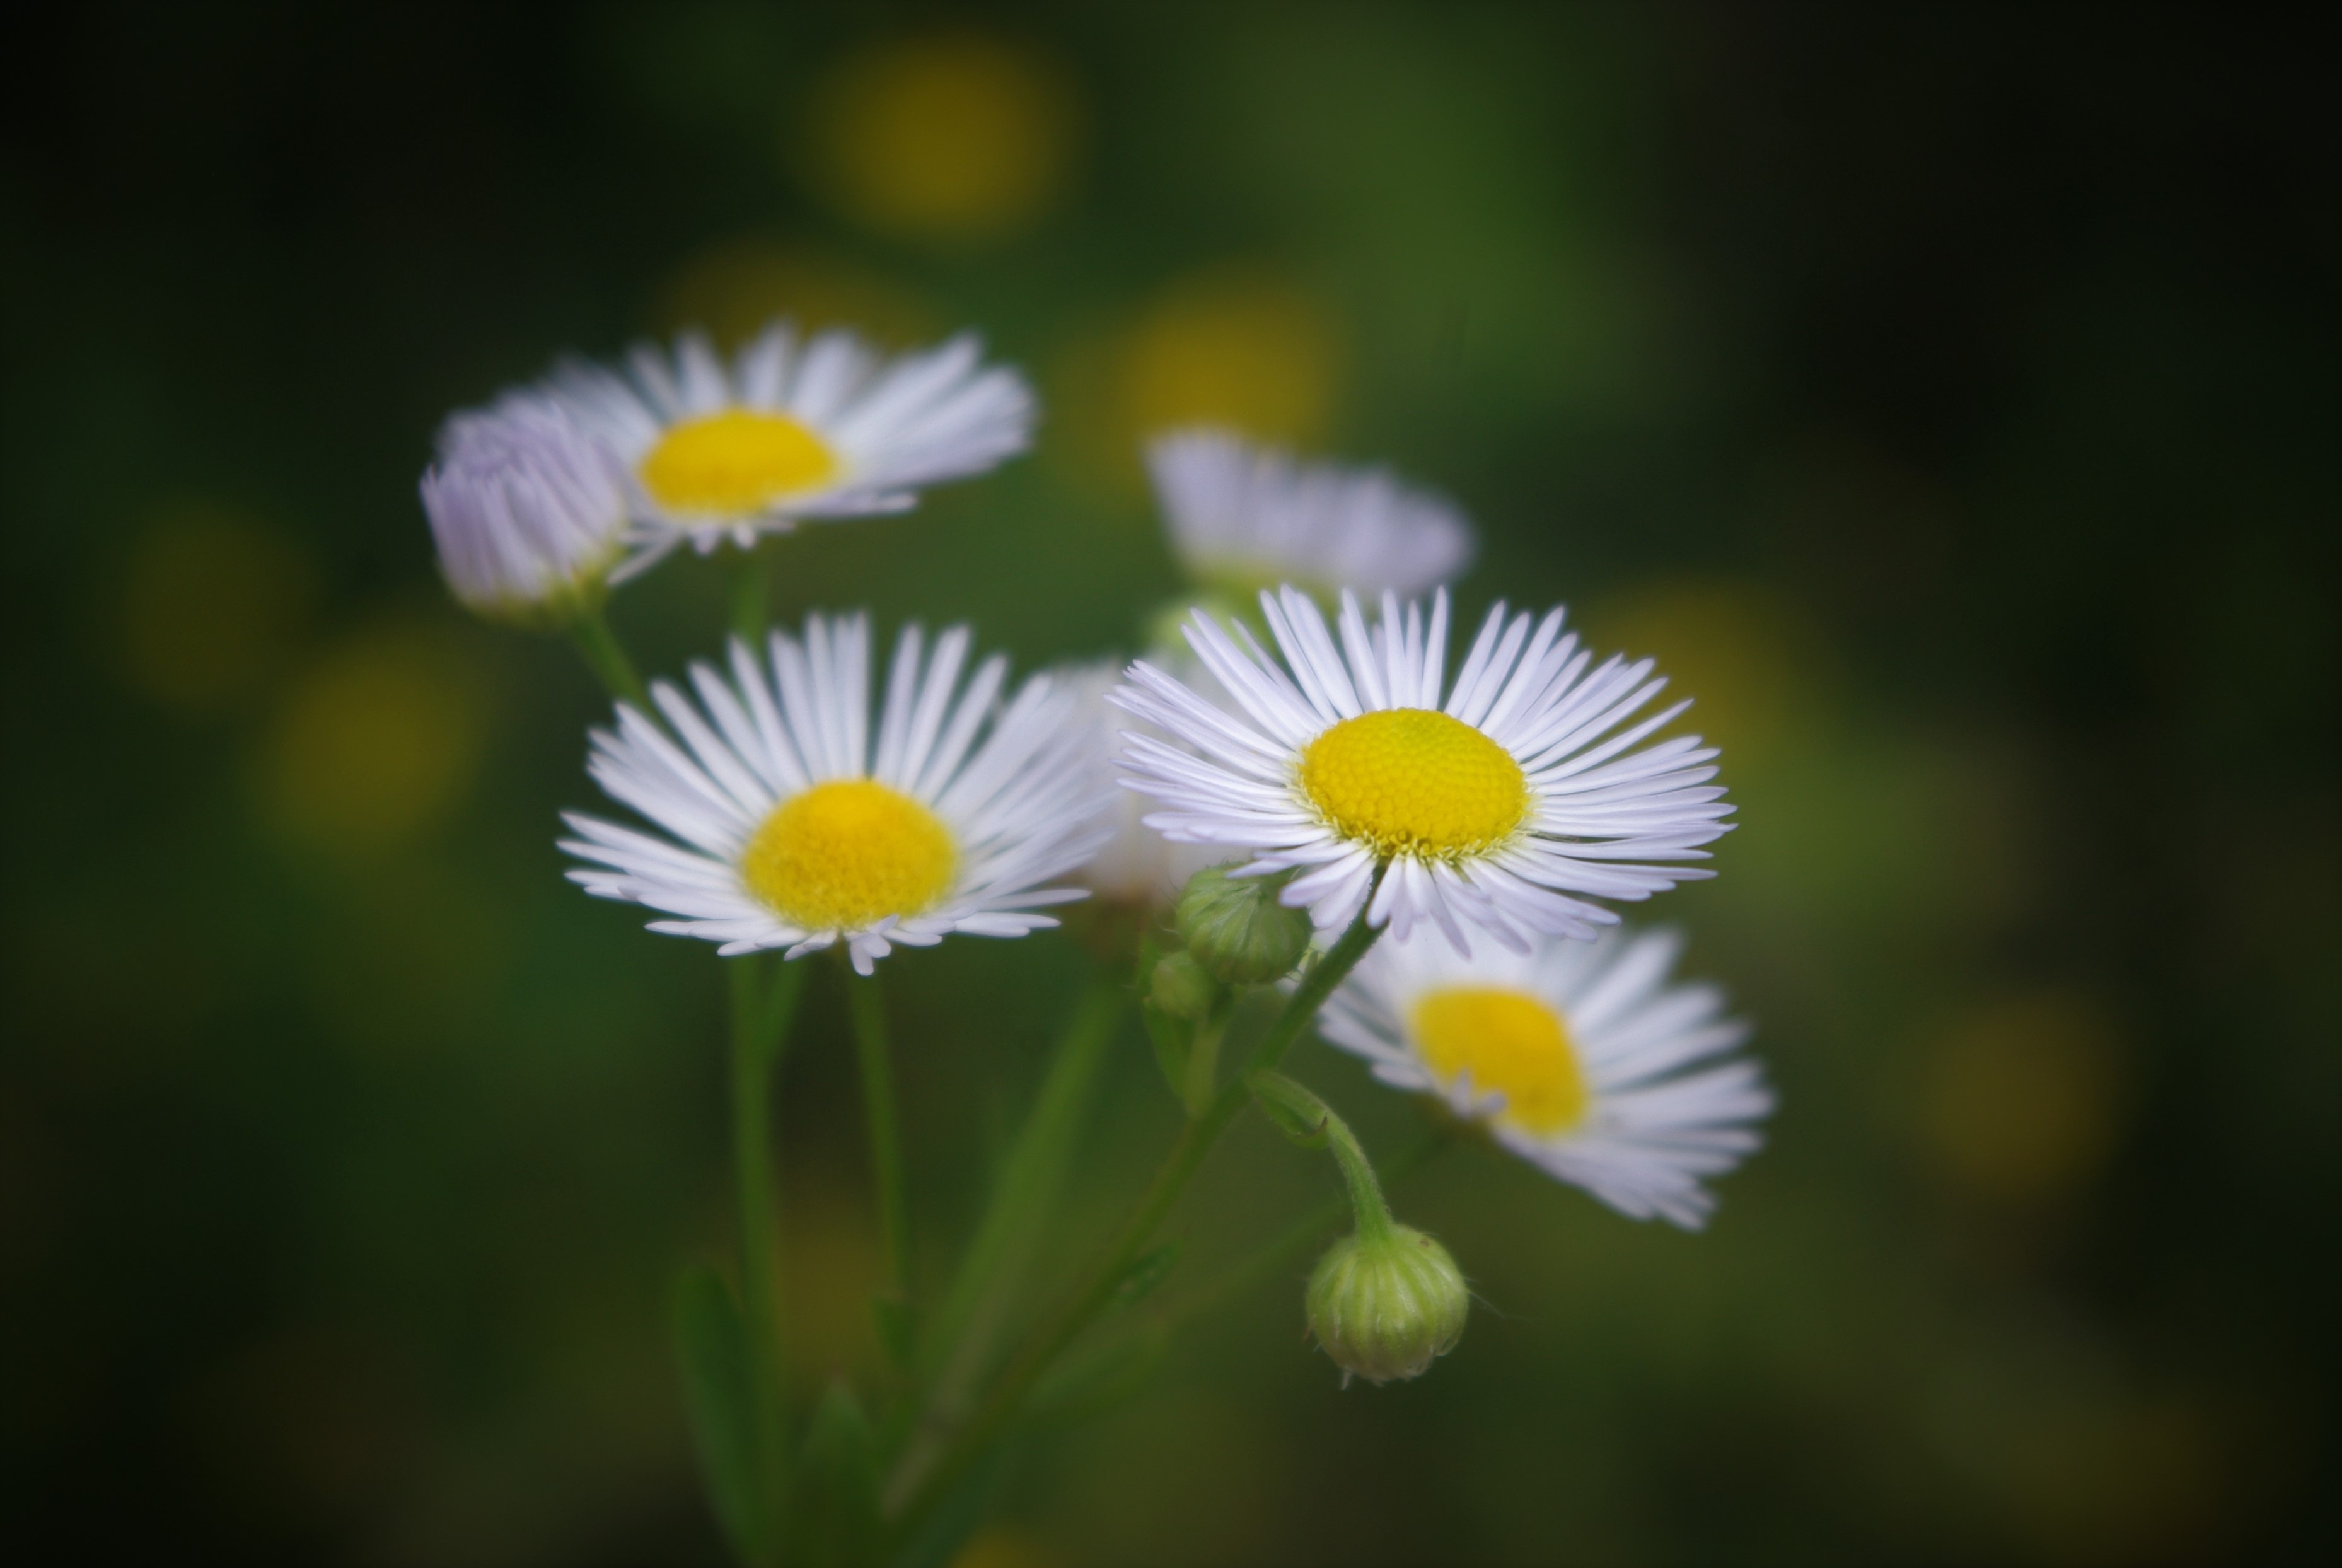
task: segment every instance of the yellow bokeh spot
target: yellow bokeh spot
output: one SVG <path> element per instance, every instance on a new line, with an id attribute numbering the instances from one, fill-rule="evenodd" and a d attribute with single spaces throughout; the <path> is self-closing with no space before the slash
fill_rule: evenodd
<path id="1" fill-rule="evenodd" d="M 994 1526 L 976 1533 L 952 1558 L 948 1568 L 1056 1568 L 1063 1560 L 1033 1535 L 1015 1528 Z"/>
<path id="2" fill-rule="evenodd" d="M 1746 768 L 1790 753 L 1829 721 L 1828 708 L 1837 680 L 1837 667 L 1817 618 L 1787 598 L 1762 585 L 1722 579 L 1681 579 L 1639 591 L 1630 598 L 1593 606 L 1584 619 L 1596 646 L 1658 658 L 1658 672 L 1670 681 L 1663 700 L 1696 697 L 1696 705 L 1681 723 L 1725 749 L 1726 764 Z"/>
<path id="3" fill-rule="evenodd" d="M 2119 1121 L 2122 1086 L 2118 1038 L 2101 1004 L 2087 994 L 2052 990 L 2004 999 L 1969 1016 L 1937 1040 L 1928 1060 L 1923 1110 L 1924 1136 L 1939 1169 L 1960 1186 L 2002 1201 L 2049 1199 L 2077 1188 L 2098 1170 L 2112 1149 Z"/>
<path id="4" fill-rule="evenodd" d="M 1591 1105 L 1591 1091 L 1564 1021 L 1548 1003 L 1527 993 L 1498 989 L 1462 987 L 1432 991 L 1416 1002 L 1410 1020 L 1416 1049 L 1426 1066 L 1446 1085 L 1467 1075 L 1476 1093 L 1503 1093 L 1506 1103 L 1496 1120 L 1526 1132 L 1545 1137 L 1565 1131 L 1583 1121 Z"/>
<path id="5" fill-rule="evenodd" d="M 305 672 L 292 690 L 266 742 L 262 763 L 264 797 L 276 827 L 299 842 L 340 854 L 373 853 L 407 842 L 440 820 L 473 781 L 485 737 L 484 708 L 456 650 L 423 628 L 396 628 L 358 635 Z"/>
<path id="6" fill-rule="evenodd" d="M 1121 355 L 1121 390 L 1128 429 L 1136 439 L 1179 426 L 1205 423 L 1232 427 L 1261 439 L 1306 445 L 1321 440 L 1330 422 L 1339 359 L 1337 334 L 1322 305 L 1306 291 L 1271 276 L 1232 270 L 1202 275 L 1175 286 L 1153 302 L 1130 332 Z"/>
<path id="7" fill-rule="evenodd" d="M 792 417 L 772 411 L 736 408 L 681 422 L 669 429 L 640 461 L 638 477 L 654 500 L 677 514 L 718 517 L 745 517 L 787 497 L 812 491 L 836 479 L 841 467 L 830 447 L 816 434 Z"/>
<path id="8" fill-rule="evenodd" d="M 292 649 L 316 595 L 316 570 L 299 541 L 234 509 L 205 503 L 183 503 L 162 510 L 135 535 L 123 575 L 115 626 L 122 675 L 135 690 L 162 706 L 190 715 L 218 711 L 255 691 L 280 668 Z"/>
<path id="9" fill-rule="evenodd" d="M 729 348 L 748 340 L 776 318 L 787 318 L 806 334 L 841 325 L 896 348 L 925 342 L 938 335 L 936 320 L 916 297 L 883 277 L 822 253 L 772 240 L 749 236 L 718 243 L 688 257 L 663 285 L 654 315 L 662 333 L 695 328 L 706 331 L 720 347 Z"/>
<path id="10" fill-rule="evenodd" d="M 741 874 L 752 892 L 781 915 L 808 931 L 855 930 L 891 916 L 911 917 L 931 907 L 948 889 L 957 864 L 956 846 L 949 831 L 928 808 L 887 786 L 869 779 L 840 779 L 816 785 L 777 806 L 750 840 L 741 861 Z"/>
<path id="11" fill-rule="evenodd" d="M 1506 749 L 1471 726 L 1434 709 L 1397 709 L 1370 712 L 1342 721 L 1318 736 L 1305 750 L 1298 771 L 1302 789 L 1330 825 L 1346 839 L 1371 844 L 1380 854 L 1451 859 L 1485 850 L 1514 833 L 1528 812 L 1529 794 L 1522 769 Z"/>
<path id="12" fill-rule="evenodd" d="M 847 213 L 872 228 L 914 239 L 960 243 L 998 238 L 1022 228 L 1046 210 L 1066 184 L 1079 126 L 1075 95 L 1062 69 L 1044 55 L 996 39 L 954 33 L 886 45 L 841 63 L 816 95 L 815 147 L 824 182 Z"/>

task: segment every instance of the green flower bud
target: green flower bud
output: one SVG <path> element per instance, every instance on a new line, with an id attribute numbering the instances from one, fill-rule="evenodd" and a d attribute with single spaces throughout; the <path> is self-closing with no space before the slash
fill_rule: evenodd
<path id="1" fill-rule="evenodd" d="M 1427 1235 L 1406 1226 L 1393 1226 L 1381 1238 L 1368 1239 L 1354 1234 L 1331 1247 L 1314 1270 L 1306 1294 L 1308 1326 L 1323 1349 L 1346 1372 L 1376 1382 L 1415 1378 L 1458 1342 L 1468 1312 L 1469 1292 L 1461 1273 L 1445 1247 Z"/>
<path id="2" fill-rule="evenodd" d="M 1220 986 L 1186 953 L 1172 953 L 1156 961 L 1149 983 L 1149 999 L 1158 1010 L 1175 1018 L 1198 1022 L 1207 1017 L 1218 997 Z"/>
<path id="3" fill-rule="evenodd" d="M 1269 984 L 1289 974 L 1306 950 L 1313 932 L 1306 912 L 1286 908 L 1276 900 L 1286 878 L 1235 878 L 1225 866 L 1197 871 L 1182 892 L 1175 908 L 1175 923 L 1191 955 L 1215 979 L 1227 985 L 1252 986 Z"/>

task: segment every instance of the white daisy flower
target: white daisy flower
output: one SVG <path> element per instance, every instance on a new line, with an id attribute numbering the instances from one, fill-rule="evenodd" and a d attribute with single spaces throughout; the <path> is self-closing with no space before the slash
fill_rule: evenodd
<path id="1" fill-rule="evenodd" d="M 965 626 L 945 630 L 929 653 L 916 625 L 901 633 L 871 747 L 868 619 L 809 618 L 802 643 L 777 630 L 770 638 L 768 671 L 737 638 L 730 646 L 730 679 L 705 662 L 690 669 L 697 704 L 664 681 L 651 694 L 675 737 L 632 707 L 618 707 L 616 729 L 594 731 L 589 771 L 608 794 L 661 827 L 674 841 L 580 813 L 564 817 L 576 836 L 560 847 L 591 864 L 568 874 L 594 895 L 642 903 L 678 918 L 650 922 L 651 930 L 716 940 L 723 956 L 782 947 L 792 959 L 843 940 L 861 974 L 898 944 L 931 947 L 950 932 L 1011 938 L 1057 923 L 1036 910 L 1084 897 L 1081 889 L 1045 886 L 1078 868 L 1105 836 L 1087 825 L 1107 803 L 1083 758 L 1090 740 L 1072 694 L 1043 675 L 1030 678 L 1002 706 L 1006 659 L 989 658 L 961 685 L 972 637 Z"/>
<path id="2" fill-rule="evenodd" d="M 541 397 L 514 393 L 490 407 L 452 415 L 438 433 L 438 457 L 420 480 L 421 498 L 435 542 L 443 575 L 458 600 L 480 614 L 525 622 L 560 622 L 599 596 L 622 548 L 627 514 L 623 467 L 612 453 L 581 429 L 557 404 Z"/>
<path id="3" fill-rule="evenodd" d="M 1139 906 L 1168 906 L 1195 872 L 1228 857 L 1226 852 L 1189 844 L 1175 844 L 1143 821 L 1148 807 L 1139 795 L 1116 787 L 1115 755 L 1133 722 L 1109 705 L 1108 694 L 1121 678 L 1121 662 L 1112 659 L 1066 667 L 1057 672 L 1057 678 L 1076 697 L 1091 738 L 1085 756 L 1098 787 L 1110 800 L 1102 821 L 1111 833 L 1094 856 L 1074 873 L 1074 879 L 1108 902 Z M 1160 739 L 1162 732 L 1149 725 L 1146 730 Z"/>
<path id="4" fill-rule="evenodd" d="M 1475 550 L 1474 530 L 1446 498 L 1406 485 L 1384 469 L 1300 461 L 1286 451 L 1256 447 L 1225 430 L 1196 428 L 1170 433 L 1151 442 L 1146 457 L 1176 555 L 1195 580 L 1246 593 L 1290 582 L 1329 594 L 1342 588 L 1416 595 L 1452 579 L 1466 567 Z"/>
<path id="5" fill-rule="evenodd" d="M 1629 665 L 1616 655 L 1596 668 L 1556 608 L 1541 618 L 1492 608 L 1451 689 L 1443 684 L 1449 605 L 1443 589 L 1429 608 L 1385 594 L 1380 622 L 1370 631 L 1353 595 L 1342 595 L 1338 647 L 1313 600 L 1290 587 L 1259 602 L 1282 658 L 1272 658 L 1240 623 L 1230 632 L 1199 611 L 1185 628 L 1192 648 L 1240 714 L 1213 705 L 1169 673 L 1138 660 L 1111 699 L 1181 743 L 1127 737 L 1122 782 L 1166 807 L 1144 819 L 1173 840 L 1248 851 L 1252 875 L 1300 869 L 1281 896 L 1326 932 L 1344 927 L 1361 910 L 1403 942 L 1419 920 L 1436 923 L 1459 952 L 1468 953 L 1467 924 L 1523 952 L 1532 933 L 1586 939 L 1617 917 L 1588 898 L 1637 900 L 1707 872 L 1680 865 L 1727 829 L 1711 749 L 1685 736 L 1635 749 L 1689 706 L 1682 702 L 1621 729 L 1663 687 L 1647 659 Z"/>
<path id="6" fill-rule="evenodd" d="M 980 473 L 1027 447 L 1037 407 L 1025 379 L 1011 368 L 981 366 L 978 339 L 965 333 L 930 349 L 887 358 L 849 331 L 831 328 L 801 341 L 792 324 L 776 321 L 725 362 L 701 333 L 685 333 L 666 350 L 644 343 L 629 354 L 626 375 L 577 362 L 558 370 L 546 389 L 615 450 L 626 467 L 639 553 L 620 570 L 621 578 L 640 571 L 686 538 L 703 554 L 727 538 L 746 548 L 760 533 L 787 531 L 804 518 L 859 517 L 909 509 L 920 487 Z"/>
<path id="7" fill-rule="evenodd" d="M 1681 942 L 1674 932 L 1610 933 L 1594 944 L 1544 938 L 1526 955 L 1497 950 L 1466 960 L 1444 943 L 1384 944 L 1369 952 L 1319 1013 L 1325 1038 L 1367 1060 L 1385 1083 L 1436 1097 L 1511 1151 L 1632 1218 L 1663 1217 L 1688 1230 L 1702 1227 L 1715 1202 L 1701 1180 L 1731 1170 L 1762 1141 L 1755 1126 L 1775 1104 L 1754 1060 L 1713 1060 L 1746 1041 L 1748 1026 L 1723 1017 L 1724 996 L 1715 986 L 1666 984 Z"/>

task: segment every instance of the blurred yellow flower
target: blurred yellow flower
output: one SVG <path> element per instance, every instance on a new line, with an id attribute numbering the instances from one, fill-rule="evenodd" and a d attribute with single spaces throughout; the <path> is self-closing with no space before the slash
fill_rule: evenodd
<path id="1" fill-rule="evenodd" d="M 973 1535 L 951 1560 L 950 1568 L 1054 1568 L 1063 1560 L 1028 1533 L 1007 1527 L 989 1527 Z"/>
<path id="2" fill-rule="evenodd" d="M 474 781 L 485 738 L 485 705 L 459 653 L 444 634 L 421 626 L 389 626 L 352 636 L 303 673 L 277 716 L 261 752 L 262 802 L 272 825 L 294 842 L 346 856 L 375 853 L 406 843 L 439 822 Z"/>
<path id="3" fill-rule="evenodd" d="M 906 238 L 953 244 L 994 240 L 1024 228 L 1045 212 L 1066 184 L 1078 135 L 1079 113 L 1071 83 L 1056 62 L 1030 49 L 975 34 L 951 33 L 884 44 L 840 62 L 816 93 L 813 149 L 820 181 L 849 216 L 875 230 Z"/>
<path id="4" fill-rule="evenodd" d="M 1695 707 L 1672 729 L 1699 734 L 1722 749 L 1726 769 L 1763 765 L 1821 727 L 1838 682 L 1837 665 L 1817 618 L 1777 590 L 1752 582 L 1689 578 L 1664 581 L 1619 599 L 1597 603 L 1582 619 L 1593 644 L 1620 649 L 1631 658 L 1655 655 L 1670 681 L 1664 699 L 1695 699 Z"/>
<path id="5" fill-rule="evenodd" d="M 1937 1040 L 1926 1066 L 1921 1126 L 1927 1151 L 1941 1171 L 1955 1183 L 1987 1197 L 2017 1201 L 2058 1198 L 2095 1175 L 2113 1146 L 2123 1107 L 2121 1046 L 2114 1025 L 2098 999 L 2080 991 L 2052 990 L 2005 998 L 1970 1014 Z"/>
<path id="6" fill-rule="evenodd" d="M 134 537 L 111 628 L 123 677 L 133 690 L 164 707 L 192 716 L 219 711 L 257 690 L 288 657 L 317 594 L 316 568 L 301 541 L 239 510 L 213 502 L 188 499 L 158 510 Z"/>
<path id="7" fill-rule="evenodd" d="M 738 347 L 778 317 L 791 318 L 806 333 L 838 326 L 853 327 L 888 347 L 900 348 L 940 336 L 942 328 L 920 299 L 886 278 L 826 254 L 767 239 L 750 237 L 720 242 L 691 255 L 663 285 L 654 312 L 656 328 L 666 336 L 697 327 L 726 351 Z"/>
<path id="8" fill-rule="evenodd" d="M 1257 440 L 1306 448 L 1322 445 L 1333 423 L 1345 347 L 1337 323 L 1325 303 L 1309 290 L 1266 268 L 1232 264 L 1178 278 L 1154 297 L 1127 322 L 1070 345 L 1055 366 L 1049 407 L 1058 439 L 1044 446 L 1071 480 L 1089 489 L 1125 497 L 1141 491 L 1145 483 L 1141 447 L 1150 438 L 1178 427 L 1217 425 Z"/>
<path id="9" fill-rule="evenodd" d="M 1119 365 L 1122 406 L 1133 437 L 1178 426 L 1207 424 L 1228 426 L 1256 437 L 1309 446 L 1321 442 L 1330 426 L 1340 359 L 1338 334 L 1324 305 L 1306 290 L 1269 275 L 1233 269 L 1202 274 L 1176 283 L 1151 303 L 1125 340 Z"/>

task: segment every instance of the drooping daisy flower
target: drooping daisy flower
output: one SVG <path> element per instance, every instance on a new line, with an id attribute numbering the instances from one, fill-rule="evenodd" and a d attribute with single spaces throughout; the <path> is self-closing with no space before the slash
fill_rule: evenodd
<path id="1" fill-rule="evenodd" d="M 1196 582 L 1245 595 L 1287 582 L 1329 595 L 1340 588 L 1417 595 L 1453 579 L 1468 563 L 1476 548 L 1473 531 L 1457 508 L 1442 497 L 1406 486 L 1384 469 L 1299 461 L 1289 453 L 1255 446 L 1226 431 L 1198 427 L 1161 436 L 1148 446 L 1148 463 L 1176 552 Z"/>
<path id="2" fill-rule="evenodd" d="M 1761 1142 L 1756 1125 L 1775 1103 L 1754 1060 L 1714 1060 L 1746 1041 L 1747 1025 L 1723 1017 L 1724 996 L 1714 986 L 1666 984 L 1680 945 L 1671 931 L 1612 932 L 1592 944 L 1545 938 L 1524 955 L 1496 950 L 1465 960 L 1445 943 L 1384 944 L 1370 951 L 1320 1011 L 1320 1030 L 1329 1040 L 1365 1059 L 1386 1083 L 1436 1097 L 1515 1152 L 1635 1219 L 1660 1216 L 1688 1229 L 1700 1228 L 1715 1202 L 1700 1180 L 1732 1169 Z"/>
<path id="3" fill-rule="evenodd" d="M 1221 709 L 1163 670 L 1139 660 L 1112 699 L 1192 750 L 1135 734 L 1126 741 L 1124 783 L 1166 807 L 1145 819 L 1171 839 L 1249 851 L 1252 874 L 1302 869 L 1281 896 L 1326 931 L 1346 926 L 1365 905 L 1377 866 L 1386 868 L 1366 917 L 1404 942 L 1417 920 L 1436 921 L 1459 952 L 1468 952 L 1467 924 L 1524 951 L 1532 933 L 1586 939 L 1617 917 L 1589 898 L 1639 899 L 1707 872 L 1680 865 L 1727 829 L 1711 750 L 1688 736 L 1636 748 L 1689 705 L 1682 702 L 1621 729 L 1663 688 L 1647 659 L 1630 665 L 1616 655 L 1596 668 L 1556 608 L 1541 619 L 1493 608 L 1451 688 L 1444 680 L 1448 608 L 1442 590 L 1428 615 L 1388 594 L 1371 633 L 1353 595 L 1342 595 L 1339 647 L 1310 598 L 1288 587 L 1259 602 L 1282 658 L 1272 658 L 1240 624 L 1241 648 L 1206 613 L 1191 615 L 1186 636 L 1239 713 Z"/>
<path id="4" fill-rule="evenodd" d="M 1007 661 L 995 655 L 960 683 L 972 637 L 964 626 L 944 631 L 929 653 L 916 625 L 901 634 L 871 746 L 868 619 L 858 616 L 809 618 L 802 642 L 776 630 L 770 638 L 768 671 L 738 639 L 730 645 L 730 679 L 705 662 L 690 669 L 696 705 L 669 683 L 656 683 L 651 695 L 680 743 L 643 714 L 621 704 L 616 729 L 594 731 L 589 771 L 608 794 L 664 829 L 672 840 L 580 813 L 564 818 L 576 836 L 561 847 L 590 864 L 568 874 L 592 894 L 641 903 L 678 918 L 650 922 L 650 930 L 717 941 L 724 956 L 782 947 L 791 958 L 844 940 L 861 974 L 896 945 L 931 946 L 951 932 L 1013 938 L 1057 922 L 1036 910 L 1084 897 L 1079 889 L 1046 886 L 1080 866 L 1105 835 L 1087 825 L 1106 804 L 1083 756 L 1089 740 L 1072 694 L 1043 676 L 1030 678 L 1000 706 Z"/>
<path id="5" fill-rule="evenodd" d="M 1109 705 L 1108 694 L 1121 678 L 1120 661 L 1102 660 L 1062 668 L 1056 676 L 1075 694 L 1090 737 L 1086 759 L 1099 789 L 1111 799 L 1101 820 L 1111 833 L 1093 857 L 1073 874 L 1073 879 L 1110 903 L 1145 907 L 1167 906 L 1196 870 L 1230 857 L 1226 851 L 1169 840 L 1144 822 L 1147 804 L 1134 792 L 1116 788 L 1115 755 L 1134 721 Z"/>
<path id="6" fill-rule="evenodd" d="M 440 429 L 437 459 L 420 480 L 422 501 L 434 535 L 443 574 L 457 599 L 479 614 L 526 623 L 559 623 L 598 597 L 622 549 L 627 513 L 623 467 L 610 451 L 582 430 L 561 407 L 544 397 L 514 393 L 487 408 L 456 413 Z"/>
<path id="7" fill-rule="evenodd" d="M 787 531 L 804 518 L 859 517 L 909 509 L 920 487 L 982 472 L 1027 446 L 1036 405 L 1024 379 L 1011 368 L 981 366 L 978 340 L 964 334 L 930 349 L 887 358 L 849 331 L 831 328 L 802 341 L 792 325 L 777 321 L 737 351 L 728 367 L 703 335 L 684 333 L 668 351 L 645 343 L 629 354 L 626 376 L 580 362 L 559 370 L 546 389 L 616 453 L 627 469 L 638 553 L 619 574 L 637 572 L 687 538 L 704 554 L 726 538 L 746 548 L 762 532 Z"/>

